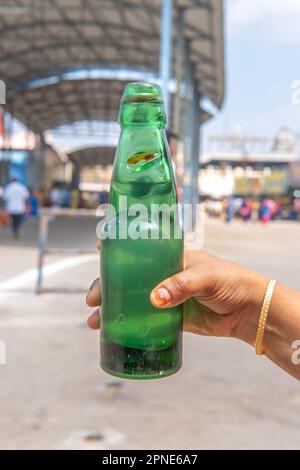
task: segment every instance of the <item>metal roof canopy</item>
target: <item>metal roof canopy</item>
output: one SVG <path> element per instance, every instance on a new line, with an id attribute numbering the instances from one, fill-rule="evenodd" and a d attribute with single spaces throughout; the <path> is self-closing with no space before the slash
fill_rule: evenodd
<path id="1" fill-rule="evenodd" d="M 133 69 L 151 73 L 158 72 L 160 51 L 161 0 L 6 0 L 5 13 L 0 16 L 0 78 L 6 82 L 7 94 L 6 109 L 34 131 L 40 132 L 74 120 L 115 119 L 120 97 L 120 86 L 115 83 L 110 85 L 101 79 L 85 80 L 58 80 L 67 72 L 78 70 L 92 70 L 99 67 L 110 69 Z M 224 93 L 223 48 L 223 21 L 222 0 L 174 0 L 173 11 L 173 43 L 176 37 L 177 15 L 182 19 L 183 35 L 189 47 L 188 52 L 195 82 L 200 95 L 211 99 L 217 107 L 221 107 Z M 58 77 L 55 83 L 40 86 L 36 81 L 50 77 Z M 173 73 L 175 66 L 175 60 L 173 60 Z"/>
<path id="2" fill-rule="evenodd" d="M 85 79 L 83 80 L 63 80 L 54 84 L 50 84 L 32 89 L 28 88 L 17 91 L 13 96 L 9 96 L 7 100 L 7 106 L 11 105 L 11 110 L 14 116 L 25 123 L 30 128 L 38 132 L 42 132 L 49 129 L 53 129 L 71 123 L 82 121 L 116 121 L 118 116 L 118 111 L 121 97 L 126 81 Z"/>
<path id="3" fill-rule="evenodd" d="M 91 148 L 86 148 L 75 150 L 69 153 L 68 155 L 71 161 L 76 162 L 80 166 L 93 166 L 97 164 L 104 166 L 108 166 L 113 164 L 115 155 L 115 147 L 89 147 Z"/>
<path id="4" fill-rule="evenodd" d="M 94 122 L 101 121 L 115 122 L 118 117 L 118 111 L 124 87 L 127 82 L 122 80 L 92 79 L 84 79 L 82 80 L 63 80 L 53 84 L 49 84 L 41 87 L 19 90 L 13 97 L 9 97 L 8 102 L 11 106 L 11 110 L 14 116 L 25 123 L 30 128 L 39 133 L 49 129 L 56 129 L 63 134 L 64 127 L 68 126 L 69 134 L 73 128 L 73 133 L 83 134 L 80 126 L 75 124 L 85 123 L 87 128 L 90 127 L 90 134 L 97 135 L 98 132 Z M 175 95 L 172 94 L 170 102 L 171 111 L 169 120 L 171 129 L 174 129 L 174 105 Z M 202 122 L 204 122 L 212 116 L 203 112 L 202 115 Z"/>

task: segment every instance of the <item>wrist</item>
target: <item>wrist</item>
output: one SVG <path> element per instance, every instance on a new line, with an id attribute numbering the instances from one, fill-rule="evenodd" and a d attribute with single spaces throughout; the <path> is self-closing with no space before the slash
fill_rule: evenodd
<path id="1" fill-rule="evenodd" d="M 248 272 L 244 284 L 246 301 L 244 309 L 240 312 L 240 320 L 235 333 L 235 337 L 253 346 L 255 345 L 255 343 L 258 325 L 264 298 L 269 280 L 265 277 L 256 273 Z"/>

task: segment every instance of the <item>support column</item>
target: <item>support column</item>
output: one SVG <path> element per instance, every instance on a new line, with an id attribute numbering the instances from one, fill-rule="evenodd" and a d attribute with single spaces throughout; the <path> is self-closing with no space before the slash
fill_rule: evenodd
<path id="1" fill-rule="evenodd" d="M 172 24 L 173 2 L 172 0 L 163 0 L 162 3 L 161 22 L 160 45 L 160 76 L 162 87 L 167 118 L 168 121 L 169 117 L 169 111 L 170 107 L 169 100 L 169 84 L 171 76 L 172 56 Z"/>
<path id="2" fill-rule="evenodd" d="M 46 159 L 45 150 L 46 143 L 45 140 L 44 135 L 42 132 L 40 135 L 40 159 L 41 157 L 40 176 L 41 185 L 44 189 L 45 187 L 45 180 L 46 164 L 45 157 Z"/>
<path id="3" fill-rule="evenodd" d="M 45 182 L 45 140 L 43 134 L 39 134 L 37 141 L 36 147 L 34 150 L 34 164 L 35 168 L 34 175 L 34 188 L 43 188 L 44 190 Z"/>
<path id="4" fill-rule="evenodd" d="M 192 204 L 193 208 L 192 212 L 193 216 L 193 226 L 195 226 L 196 216 L 196 206 L 199 201 L 198 179 L 199 175 L 199 164 L 200 142 L 201 109 L 200 108 L 200 96 L 199 92 L 195 83 L 193 85 L 193 92 L 191 102 L 191 106 L 190 110 L 191 116 L 191 122 L 192 126 L 191 130 L 190 153 L 191 158 L 190 167 L 190 203 Z"/>
<path id="5" fill-rule="evenodd" d="M 27 159 L 26 163 L 25 176 L 27 186 L 31 189 L 34 189 L 35 185 L 36 164 L 35 162 L 36 156 L 36 150 L 34 149 L 35 150 L 28 151 Z"/>
<path id="6" fill-rule="evenodd" d="M 200 141 L 200 127 L 201 121 L 200 98 L 200 94 L 197 87 L 197 84 L 194 79 L 194 73 L 192 64 L 188 62 L 186 65 L 186 96 L 185 103 L 186 109 L 184 118 L 185 120 L 185 127 L 184 131 L 185 137 L 185 144 L 184 148 L 185 156 L 185 167 L 184 202 L 192 205 L 192 224 L 195 228 L 196 216 L 196 205 L 199 199 L 198 188 L 199 163 Z M 186 46 L 186 56 L 189 57 L 189 53 L 188 44 Z"/>
<path id="7" fill-rule="evenodd" d="M 80 179 L 80 166 L 78 162 L 74 160 L 72 162 L 72 180 L 71 185 L 72 189 L 79 189 Z"/>
<path id="8" fill-rule="evenodd" d="M 174 99 L 173 122 L 172 121 L 173 127 L 172 129 L 177 137 L 176 159 L 177 179 L 180 188 L 183 189 L 184 165 L 185 158 L 184 151 L 184 141 L 185 131 L 184 127 L 185 119 L 184 85 L 185 71 L 185 40 L 183 36 L 183 18 L 184 12 L 180 9 L 178 9 L 176 23 L 176 35 L 175 68 L 176 90 Z"/>
<path id="9" fill-rule="evenodd" d="M 189 47 L 187 42 L 185 40 L 184 54 L 186 59 L 185 62 L 185 85 L 184 98 L 182 108 L 182 126 L 184 161 L 183 190 L 183 202 L 187 204 L 192 204 L 191 195 L 191 177 L 193 169 L 192 164 L 193 155 L 192 152 L 192 143 L 193 121 L 194 114 L 192 105 L 193 103 L 193 73 L 191 64 L 189 61 Z"/>
<path id="10" fill-rule="evenodd" d="M 182 126 L 182 121 L 181 117 L 182 107 L 182 92 L 184 73 L 184 48 L 183 25 L 183 12 L 179 9 L 176 24 L 176 41 L 175 64 L 175 68 L 176 90 L 174 104 L 174 131 L 177 136 L 181 138 Z"/>

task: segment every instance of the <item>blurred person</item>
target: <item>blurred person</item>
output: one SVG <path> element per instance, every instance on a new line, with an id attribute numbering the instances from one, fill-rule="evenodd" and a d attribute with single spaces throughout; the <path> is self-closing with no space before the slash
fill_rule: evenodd
<path id="1" fill-rule="evenodd" d="M 244 222 L 245 222 L 251 219 L 252 209 L 251 201 L 249 199 L 245 199 L 240 210 L 240 214 Z"/>
<path id="2" fill-rule="evenodd" d="M 63 208 L 69 208 L 71 204 L 71 193 L 69 189 L 65 186 L 63 186 L 60 190 L 60 206 Z"/>
<path id="3" fill-rule="evenodd" d="M 9 184 L 5 188 L 3 197 L 4 197 L 7 212 L 9 215 L 11 222 L 11 226 L 13 237 L 18 240 L 20 233 L 20 229 L 25 217 L 26 211 L 26 204 L 30 196 L 29 192 L 25 185 L 21 183 L 14 177 Z"/>
<path id="4" fill-rule="evenodd" d="M 51 207 L 50 192 L 51 191 L 46 191 L 41 201 L 42 206 L 46 208 L 50 208 Z"/>
<path id="5" fill-rule="evenodd" d="M 270 200 L 266 199 L 262 202 L 260 209 L 260 218 L 261 222 L 265 225 L 271 221 L 272 213 L 272 205 L 270 204 Z"/>
<path id="6" fill-rule="evenodd" d="M 253 222 L 255 222 L 259 221 L 260 203 L 260 201 L 256 199 L 252 201 L 252 211 L 251 218 Z"/>
<path id="7" fill-rule="evenodd" d="M 38 215 L 39 201 L 37 194 L 33 191 L 30 191 L 30 196 L 28 200 L 28 209 L 27 214 L 32 217 L 36 217 Z"/>
<path id="8" fill-rule="evenodd" d="M 9 224 L 9 217 L 5 208 L 4 194 L 4 190 L 2 186 L 0 186 L 0 226 L 5 226 Z"/>
<path id="9" fill-rule="evenodd" d="M 109 200 L 109 192 L 107 190 L 103 190 L 100 193 L 99 198 L 99 202 L 100 206 L 102 204 L 108 204 Z"/>
<path id="10" fill-rule="evenodd" d="M 229 198 L 225 198 L 222 202 L 222 210 L 223 214 L 221 214 L 221 219 L 225 222 L 230 223 L 238 213 L 239 213 L 244 202 L 242 198 L 231 196 L 227 197 Z"/>
<path id="11" fill-rule="evenodd" d="M 300 198 L 296 198 L 295 200 L 294 198 L 293 206 L 293 210 L 295 214 L 295 219 L 297 220 L 299 218 L 300 214 Z"/>
<path id="12" fill-rule="evenodd" d="M 39 207 L 46 207 L 46 204 L 49 200 L 49 192 L 45 189 L 38 188 L 35 193 L 38 200 L 38 203 Z"/>
<path id="13" fill-rule="evenodd" d="M 225 223 L 226 222 L 227 214 L 227 207 L 228 203 L 227 198 L 224 198 L 221 202 L 221 210 L 220 215 L 221 221 Z"/>
<path id="14" fill-rule="evenodd" d="M 92 208 L 97 208 L 99 204 L 100 195 L 99 192 L 92 192 L 91 195 L 91 199 L 90 203 Z"/>
<path id="15" fill-rule="evenodd" d="M 79 190 L 77 189 L 73 189 L 71 192 L 71 196 L 70 205 L 72 209 L 77 209 L 79 206 Z"/>
<path id="16" fill-rule="evenodd" d="M 235 213 L 235 207 L 234 198 L 231 196 L 227 198 L 226 213 L 226 223 L 231 223 L 234 217 Z"/>
<path id="17" fill-rule="evenodd" d="M 60 207 L 61 205 L 61 191 L 59 186 L 57 183 L 53 185 L 51 191 L 50 189 L 49 197 L 49 201 L 51 206 L 54 207 Z"/>
<path id="18" fill-rule="evenodd" d="M 274 201 L 272 201 L 273 204 L 271 208 L 271 212 L 272 218 L 278 218 L 280 216 L 281 210 L 282 205 L 280 201 L 278 199 Z"/>
<path id="19" fill-rule="evenodd" d="M 2 186 L 0 186 L 0 211 L 5 208 L 4 195 L 4 190 Z"/>
<path id="20" fill-rule="evenodd" d="M 254 271 L 250 270 L 228 261 L 208 255 L 200 251 L 185 252 L 185 270 L 163 281 L 153 289 L 150 295 L 150 302 L 159 309 L 168 308 L 184 303 L 184 314 L 183 329 L 187 332 L 205 336 L 228 337 L 238 339 L 258 348 L 257 353 L 266 355 L 270 360 L 300 381 L 300 293 L 290 289 L 281 284 L 277 283 Z M 87 306 L 92 307 L 98 307 L 101 303 L 100 281 L 96 279 L 91 286 L 86 298 Z M 98 329 L 101 323 L 99 307 L 86 321 L 91 329 Z M 260 327 L 263 310 L 268 305 L 268 314 L 263 335 L 257 343 L 257 333 L 262 331 Z"/>
<path id="21" fill-rule="evenodd" d="M 86 202 L 84 197 L 82 191 L 79 191 L 78 200 L 78 208 L 82 209 L 85 208 L 86 208 Z"/>
<path id="22" fill-rule="evenodd" d="M 234 198 L 234 215 L 236 215 L 240 210 L 243 204 L 243 198 L 239 197 L 235 197 L 237 198 Z"/>

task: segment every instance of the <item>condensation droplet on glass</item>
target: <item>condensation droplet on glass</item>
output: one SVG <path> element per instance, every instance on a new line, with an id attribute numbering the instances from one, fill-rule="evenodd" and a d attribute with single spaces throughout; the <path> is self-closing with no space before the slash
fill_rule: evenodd
<path id="1" fill-rule="evenodd" d="M 146 336 L 149 331 L 149 329 L 147 325 L 143 325 L 139 328 L 138 332 L 140 336 Z"/>
<path id="2" fill-rule="evenodd" d="M 126 315 L 124 314 L 120 314 L 118 318 L 118 324 L 119 322 L 120 326 L 124 326 L 125 324 L 126 319 Z"/>

